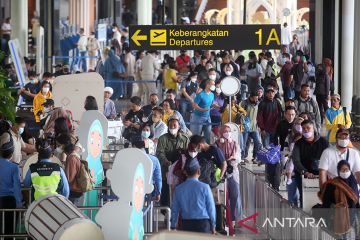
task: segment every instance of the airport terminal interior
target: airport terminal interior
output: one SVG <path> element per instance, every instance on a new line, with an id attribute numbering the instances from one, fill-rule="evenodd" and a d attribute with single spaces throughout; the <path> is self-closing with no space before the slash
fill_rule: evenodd
<path id="1" fill-rule="evenodd" d="M 0 240 L 81 240 L 246 239 L 311 240 L 360 239 L 360 44 L 360 1 L 354 0 L 0 0 Z"/>

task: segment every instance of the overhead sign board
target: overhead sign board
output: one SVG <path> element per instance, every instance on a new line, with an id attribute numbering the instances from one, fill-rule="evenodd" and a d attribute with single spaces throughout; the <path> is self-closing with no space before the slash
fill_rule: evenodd
<path id="1" fill-rule="evenodd" d="M 168 25 L 164 26 L 156 25 L 138 25 L 130 26 L 129 32 L 131 37 L 130 44 L 130 48 L 134 50 L 193 50 L 220 49 L 237 49 L 241 50 L 248 49 L 279 49 L 281 46 L 281 26 L 278 24 L 270 25 Z"/>

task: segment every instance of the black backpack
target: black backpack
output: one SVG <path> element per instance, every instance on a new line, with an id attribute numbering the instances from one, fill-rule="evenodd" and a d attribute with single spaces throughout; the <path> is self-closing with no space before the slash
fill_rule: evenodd
<path id="1" fill-rule="evenodd" d="M 201 176 L 200 174 L 199 180 L 205 183 L 209 184 L 210 188 L 215 188 L 218 184 L 215 178 L 215 171 L 214 164 L 210 161 L 203 158 L 200 158 L 199 161 L 201 172 Z"/>

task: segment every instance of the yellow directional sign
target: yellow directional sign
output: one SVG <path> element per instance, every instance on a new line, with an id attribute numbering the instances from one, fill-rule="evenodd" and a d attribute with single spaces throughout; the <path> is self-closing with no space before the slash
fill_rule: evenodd
<path id="1" fill-rule="evenodd" d="M 130 48 L 134 50 L 183 50 L 190 49 L 188 50 L 225 49 L 237 49 L 241 50 L 252 49 L 280 49 L 281 45 L 281 27 L 279 24 L 259 25 L 252 25 L 168 25 L 164 26 L 156 25 L 144 25 L 130 26 L 129 34 L 131 35 Z"/>
<path id="2" fill-rule="evenodd" d="M 133 35 L 131 38 L 136 45 L 140 47 L 142 45 L 138 42 L 140 41 L 144 41 L 147 40 L 147 35 L 140 35 L 138 34 L 142 31 L 141 30 L 137 30 Z"/>
<path id="3" fill-rule="evenodd" d="M 150 30 L 150 45 L 153 46 L 166 46 L 167 40 L 167 34 L 166 29 L 160 29 L 156 30 Z"/>

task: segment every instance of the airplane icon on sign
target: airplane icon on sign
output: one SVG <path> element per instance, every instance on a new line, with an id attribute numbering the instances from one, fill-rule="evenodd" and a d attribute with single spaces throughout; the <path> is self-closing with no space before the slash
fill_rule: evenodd
<path id="1" fill-rule="evenodd" d="M 155 30 L 150 30 L 150 46 L 166 46 L 167 40 L 167 38 L 166 29 L 153 29 Z"/>

